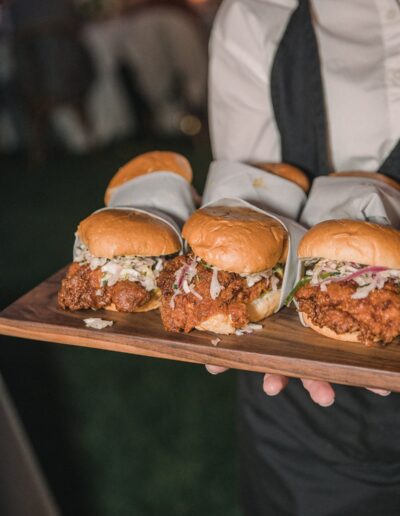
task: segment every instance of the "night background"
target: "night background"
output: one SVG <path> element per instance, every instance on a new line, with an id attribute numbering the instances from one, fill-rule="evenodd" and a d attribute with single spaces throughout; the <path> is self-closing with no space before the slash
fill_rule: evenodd
<path id="1" fill-rule="evenodd" d="M 2 271 L 0 309 L 6 306 L 71 261 L 74 232 L 79 221 L 103 205 L 104 189 L 119 167 L 134 156 L 150 150 L 170 150 L 184 154 L 193 166 L 195 187 L 201 193 L 211 156 L 207 127 L 206 98 L 207 40 L 218 1 L 123 1 L 13 0 L 0 3 L 0 111 L 1 267 Z M 0 372 L 61 515 L 239 515 L 235 456 L 234 373 L 212 377 L 200 366 L 89 349 L 0 337 Z"/>

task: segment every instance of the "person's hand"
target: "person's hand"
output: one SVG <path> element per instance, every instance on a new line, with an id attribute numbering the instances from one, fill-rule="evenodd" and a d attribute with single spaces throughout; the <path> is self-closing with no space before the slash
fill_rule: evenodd
<path id="1" fill-rule="evenodd" d="M 327 382 L 307 379 L 301 379 L 303 386 L 308 392 L 311 398 L 314 402 L 322 407 L 329 407 L 335 402 L 335 392 L 331 384 Z M 263 389 L 266 394 L 270 396 L 278 395 L 287 385 L 289 381 L 288 377 L 281 375 L 265 373 L 263 383 Z M 229 368 L 219 366 L 205 365 L 208 372 L 215 375 L 225 371 Z M 382 396 L 386 396 L 390 394 L 390 391 L 379 389 L 366 389 L 374 393 Z"/>

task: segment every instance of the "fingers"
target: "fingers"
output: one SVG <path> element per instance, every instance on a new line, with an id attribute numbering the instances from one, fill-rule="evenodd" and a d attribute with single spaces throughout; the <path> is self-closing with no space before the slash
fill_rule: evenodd
<path id="1" fill-rule="evenodd" d="M 301 380 L 305 388 L 309 393 L 312 400 L 319 405 L 323 407 L 327 407 L 333 404 L 335 399 L 335 393 L 331 385 L 326 382 L 310 380 Z M 265 374 L 263 384 L 263 389 L 266 394 L 270 396 L 274 396 L 278 394 L 287 386 L 289 379 L 285 376 L 273 374 Z"/>
<path id="2" fill-rule="evenodd" d="M 388 396 L 392 392 L 387 390 L 382 389 L 378 389 L 368 388 L 366 389 L 369 390 L 369 391 L 381 396 Z"/>
<path id="3" fill-rule="evenodd" d="M 218 375 L 216 374 L 222 373 L 228 370 L 228 368 L 220 366 L 210 365 L 205 365 L 206 370 L 211 374 L 214 375 Z"/>
<path id="4" fill-rule="evenodd" d="M 311 398 L 314 402 L 322 407 L 328 407 L 334 404 L 335 398 L 335 392 L 331 385 L 327 382 L 319 381 L 315 380 L 301 379 L 303 385 L 310 395 Z M 275 396 L 282 392 L 289 382 L 289 378 L 282 375 L 270 374 L 266 373 L 264 377 L 263 384 L 263 391 L 269 396 Z M 226 367 L 211 365 L 205 365 L 206 370 L 211 374 L 216 375 L 224 372 L 229 369 Z M 369 391 L 381 396 L 387 396 L 392 392 L 388 390 L 368 388 Z"/>
<path id="5" fill-rule="evenodd" d="M 328 407 L 332 405 L 335 400 L 335 393 L 332 387 L 329 383 L 321 381 L 302 379 L 303 386 L 309 393 L 312 400 L 317 404 L 323 407 Z"/>
<path id="6" fill-rule="evenodd" d="M 273 374 L 265 374 L 263 382 L 263 389 L 266 394 L 270 396 L 274 396 L 278 394 L 287 386 L 289 379 L 285 376 Z"/>

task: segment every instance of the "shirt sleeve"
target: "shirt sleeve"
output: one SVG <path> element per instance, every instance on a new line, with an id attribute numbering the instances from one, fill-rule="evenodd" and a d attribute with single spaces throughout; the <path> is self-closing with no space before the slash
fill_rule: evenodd
<path id="1" fill-rule="evenodd" d="M 270 91 L 270 73 L 275 53 L 290 14 L 290 9 L 273 3 L 244 0 L 225 0 L 220 9 L 216 18 L 210 42 L 209 89 L 209 108 L 210 130 L 213 154 L 215 159 L 227 159 L 246 162 L 281 161 L 280 138 L 274 117 Z"/>

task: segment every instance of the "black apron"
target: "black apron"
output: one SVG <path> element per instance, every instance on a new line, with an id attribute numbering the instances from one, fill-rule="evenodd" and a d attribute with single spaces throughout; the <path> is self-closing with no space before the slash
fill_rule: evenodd
<path id="1" fill-rule="evenodd" d="M 267 397 L 262 390 L 263 374 L 238 372 L 238 428 L 242 498 L 246 516 L 353 516 L 358 513 L 364 516 L 400 516 L 400 395 L 381 397 L 363 389 L 335 385 L 336 403 L 327 409 L 313 403 L 299 380 L 292 379 L 284 392 L 275 397 Z M 276 54 L 272 69 L 271 90 L 275 116 L 281 136 L 282 160 L 304 169 L 312 176 L 325 174 L 330 170 L 324 99 L 317 44 L 307 0 L 301 1 L 291 17 Z M 380 167 L 380 172 L 400 179 L 400 143 Z"/>

